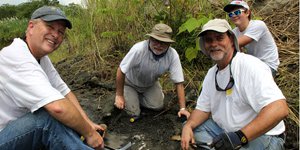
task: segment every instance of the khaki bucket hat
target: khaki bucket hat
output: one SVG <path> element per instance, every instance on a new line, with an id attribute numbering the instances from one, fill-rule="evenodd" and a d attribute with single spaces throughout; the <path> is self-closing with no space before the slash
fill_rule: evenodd
<path id="1" fill-rule="evenodd" d="M 152 29 L 152 30 L 150 34 L 146 34 L 146 35 L 156 39 L 163 42 L 171 43 L 175 42 L 175 41 L 171 39 L 172 34 L 173 32 L 172 33 L 172 28 L 165 24 L 161 23 L 160 24 L 156 24 Z"/>
<path id="2" fill-rule="evenodd" d="M 228 22 L 224 19 L 215 19 L 208 21 L 202 28 L 202 30 L 198 36 L 200 37 L 199 42 L 201 50 L 204 54 L 208 56 L 208 55 L 204 47 L 204 41 L 203 36 L 206 34 L 203 34 L 207 31 L 213 31 L 221 33 L 224 33 L 228 31 L 232 36 L 233 34 L 234 40 L 234 46 L 236 51 L 240 51 L 237 39 L 235 35 L 232 31 L 232 29 Z"/>

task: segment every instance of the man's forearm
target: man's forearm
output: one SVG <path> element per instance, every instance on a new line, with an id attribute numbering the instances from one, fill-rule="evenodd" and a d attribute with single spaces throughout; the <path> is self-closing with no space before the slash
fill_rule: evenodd
<path id="1" fill-rule="evenodd" d="M 116 81 L 116 95 L 119 96 L 123 96 L 124 90 L 125 78 L 125 74 L 121 71 L 120 67 L 118 67 Z"/>
<path id="2" fill-rule="evenodd" d="M 182 108 L 186 108 L 186 104 L 185 95 L 183 83 L 176 83 L 176 88 L 178 99 L 179 107 Z"/>
<path id="3" fill-rule="evenodd" d="M 191 115 L 187 121 L 186 125 L 190 126 L 193 130 L 195 128 L 204 122 L 208 119 L 211 113 L 201 111 L 197 109 L 195 109 L 191 114 Z"/>
<path id="4" fill-rule="evenodd" d="M 83 109 L 78 101 L 78 100 L 74 93 L 73 92 L 69 92 L 66 96 L 67 99 L 71 101 L 80 113 L 81 114 L 83 118 L 90 122 L 92 122 L 87 115 Z"/>
<path id="5" fill-rule="evenodd" d="M 82 135 L 86 137 L 91 135 L 93 131 L 93 127 L 89 124 L 87 120 L 83 118 L 83 117 L 79 111 L 71 101 L 65 98 L 63 99 L 57 100 L 46 105 L 44 107 L 49 113 L 52 116 L 65 125 L 73 129 Z"/>
<path id="6" fill-rule="evenodd" d="M 258 137 L 267 132 L 271 129 L 273 128 L 282 120 L 288 115 L 288 107 L 285 100 L 278 100 L 264 107 L 255 119 L 248 124 L 248 125 L 243 128 L 242 127 L 242 131 L 245 135 L 249 141 L 250 141 Z"/>

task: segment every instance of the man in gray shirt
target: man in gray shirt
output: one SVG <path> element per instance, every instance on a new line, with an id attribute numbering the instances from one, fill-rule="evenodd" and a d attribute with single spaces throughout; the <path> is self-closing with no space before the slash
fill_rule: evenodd
<path id="1" fill-rule="evenodd" d="M 125 56 L 117 70 L 116 87 L 116 91 L 115 106 L 120 109 L 125 109 L 129 115 L 140 117 L 141 108 L 140 110 L 140 104 L 147 108 L 155 110 L 161 110 L 163 106 L 164 95 L 162 91 L 162 88 L 158 80 L 160 76 L 168 71 L 170 74 L 170 78 L 175 84 L 178 97 L 179 107 L 178 116 L 184 115 L 189 118 L 190 113 L 185 108 L 185 96 L 183 83 L 184 79 L 181 63 L 178 54 L 174 48 L 170 47 L 170 43 L 176 42 L 171 39 L 172 30 L 167 24 L 156 24 L 153 28 L 151 33 L 146 35 L 150 37 L 149 39 L 136 43 Z"/>

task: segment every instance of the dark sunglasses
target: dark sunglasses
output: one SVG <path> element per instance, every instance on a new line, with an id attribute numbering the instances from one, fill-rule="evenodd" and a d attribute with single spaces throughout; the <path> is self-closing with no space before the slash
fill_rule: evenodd
<path id="1" fill-rule="evenodd" d="M 234 16 L 234 15 L 238 16 L 239 15 L 246 10 L 241 9 L 238 9 L 238 10 L 228 13 L 228 15 L 230 18 Z"/>
<path id="2" fill-rule="evenodd" d="M 230 66 L 229 65 L 230 69 L 229 67 L 230 71 L 230 78 L 228 83 L 226 87 L 225 88 L 225 89 L 220 88 L 217 81 L 217 78 L 218 68 L 215 74 L 215 82 L 216 90 L 219 91 L 226 91 L 230 89 L 234 86 L 234 79 L 232 75 L 231 68 L 231 64 L 229 64 Z"/>

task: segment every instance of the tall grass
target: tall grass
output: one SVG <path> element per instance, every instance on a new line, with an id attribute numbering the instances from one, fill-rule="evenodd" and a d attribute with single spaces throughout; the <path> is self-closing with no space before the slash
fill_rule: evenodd
<path id="1" fill-rule="evenodd" d="M 77 5 L 68 6 L 63 8 L 66 13 L 71 20 L 73 25 L 73 29 L 67 32 L 66 38 L 63 44 L 55 53 L 51 54 L 51 58 L 55 63 L 70 56 L 84 55 L 92 69 L 98 71 L 104 71 L 109 73 L 111 80 L 114 80 L 116 71 L 118 64 L 134 43 L 146 39 L 145 34 L 149 33 L 154 24 L 161 22 L 170 25 L 174 32 L 173 38 L 177 41 L 172 45 L 179 53 L 184 68 L 186 83 L 186 88 L 195 90 L 198 94 L 201 89 L 201 85 L 205 75 L 212 62 L 197 49 L 196 40 L 197 35 L 201 27 L 181 32 L 183 25 L 191 18 L 197 20 L 206 17 L 209 19 L 216 18 L 224 18 L 228 19 L 226 13 L 224 13 L 223 8 L 230 0 L 85 0 L 86 7 L 82 8 Z M 294 1 L 283 7 L 293 6 L 293 8 L 278 9 L 264 13 L 265 7 L 258 9 L 252 9 L 253 18 L 263 18 L 274 36 L 280 51 L 279 50 L 281 64 L 279 68 L 279 75 L 276 81 L 286 97 L 288 101 L 291 111 L 288 121 L 299 127 L 299 43 L 299 28 L 299 1 Z M 16 19 L 10 19 L 6 21 L 0 21 L 1 44 L 5 41 L 10 40 L 16 35 L 20 36 L 24 31 L 28 21 Z M 167 75 L 160 79 L 166 90 L 173 90 L 172 85 L 167 83 Z M 193 59 L 186 59 L 186 52 L 188 48 L 195 48 Z M 259 6 L 263 1 L 252 1 L 254 6 Z M 280 16 L 281 18 L 274 20 L 275 16 Z M 280 14 L 287 18 L 285 21 Z M 190 28 L 195 24 L 188 24 Z M 286 14 L 281 10 L 287 10 Z M 292 23 L 296 23 L 295 27 Z M 272 0 L 269 2 L 276 2 Z M 279 13 L 273 13 L 274 11 Z"/>
<path id="2" fill-rule="evenodd" d="M 94 69 L 105 69 L 106 65 L 111 63 L 112 58 L 115 62 L 116 66 L 133 44 L 146 38 L 144 34 L 149 33 L 154 24 L 161 22 L 170 25 L 174 31 L 173 39 L 177 42 L 172 45 L 179 53 L 184 67 L 187 85 L 200 91 L 203 78 L 207 69 L 211 66 L 212 62 L 198 51 L 193 54 L 195 59 L 187 59 L 185 53 L 189 47 L 196 47 L 196 38 L 201 27 L 191 30 L 181 31 L 182 26 L 191 18 L 198 20 L 205 17 L 210 19 L 215 18 L 228 18 L 222 9 L 229 0 L 209 0 L 205 1 L 201 0 L 85 0 L 86 7 L 83 8 L 77 5 L 73 5 L 62 7 L 73 23 L 73 29 L 67 32 L 65 41 L 56 53 L 51 54 L 52 59 L 57 62 L 69 56 L 76 55 L 85 55 L 92 65 Z M 298 43 L 299 39 L 298 35 L 299 31 L 293 34 L 295 29 L 299 24 L 299 2 L 295 1 L 284 6 L 286 10 L 294 10 L 287 14 L 295 13 L 289 16 L 284 13 L 270 14 L 271 11 L 265 11 L 266 5 L 260 9 L 252 9 L 255 18 L 264 18 L 276 40 L 279 49 L 281 65 L 279 69 L 280 76 L 276 81 L 288 99 L 294 113 L 294 120 L 298 125 L 299 89 L 299 52 Z M 0 21 L 0 47 L 10 44 L 13 38 L 20 37 L 24 35 L 28 19 L 8 18 Z M 275 19 L 282 14 L 287 17 L 290 23 L 279 19 Z M 252 6 L 259 5 L 253 0 Z M 268 3 L 277 3 L 273 0 Z M 294 21 L 298 24 L 293 25 Z"/>
<path id="3" fill-rule="evenodd" d="M 0 49 L 3 49 L 1 48 L 10 44 L 14 38 L 18 37 L 22 37 L 25 35 L 25 31 L 27 26 L 28 20 L 26 19 L 20 19 L 13 17 L 11 18 L 7 18 L 0 20 L 0 35 L 1 33 L 0 40 Z"/>
<path id="4" fill-rule="evenodd" d="M 92 63 L 94 68 L 103 69 L 106 63 L 111 63 L 107 61 L 113 57 L 118 63 L 128 51 L 133 44 L 139 41 L 146 39 L 145 34 L 149 33 L 154 24 L 161 22 L 170 25 L 174 31 L 174 38 L 177 42 L 172 45 L 178 52 L 183 62 L 196 67 L 198 63 L 201 65 L 197 68 L 204 68 L 205 64 L 211 64 L 209 60 L 200 53 L 196 53 L 200 59 L 196 59 L 192 62 L 186 61 L 184 53 L 187 47 L 191 46 L 195 47 L 197 32 L 198 30 L 193 31 L 192 33 L 186 32 L 176 35 L 178 29 L 184 22 L 190 18 L 201 18 L 201 16 L 208 16 L 211 18 L 219 16 L 223 16 L 221 9 L 218 9 L 213 13 L 209 11 L 216 6 L 207 1 L 196 0 L 128 0 L 85 0 L 86 8 L 84 9 L 70 8 L 66 8 L 65 10 L 70 17 L 74 27 L 68 34 L 63 46 L 61 47 L 63 55 L 54 56 L 54 61 L 58 61 L 62 56 L 70 54 L 80 55 L 84 54 L 88 54 L 89 59 Z M 225 1 L 219 0 L 217 4 L 223 4 Z M 193 72 L 193 68 L 191 68 L 190 72 Z"/>
<path id="5" fill-rule="evenodd" d="M 145 39 L 145 34 L 149 32 L 155 23 L 162 22 L 168 24 L 173 28 L 174 32 L 173 38 L 177 41 L 172 45 L 179 53 L 184 67 L 187 84 L 200 91 L 201 83 L 204 77 L 205 73 L 212 63 L 209 59 L 199 52 L 195 53 L 195 59 L 188 61 L 185 56 L 185 52 L 188 47 L 196 47 L 196 38 L 201 27 L 189 32 L 187 31 L 177 34 L 179 29 L 188 19 L 193 18 L 199 19 L 205 17 L 210 18 L 227 18 L 226 12 L 224 14 L 223 8 L 228 1 L 226 0 L 209 0 L 207 1 L 197 0 L 112 0 L 86 0 L 87 7 L 84 9 L 67 9 L 67 12 L 73 15 L 70 16 L 74 26 L 72 30 L 68 34 L 63 49 L 67 49 L 68 53 L 78 55 L 87 54 L 95 68 L 104 68 L 106 63 L 110 63 L 110 59 L 114 59 L 116 66 L 133 44 L 141 40 Z M 299 102 L 298 81 L 299 77 L 292 78 L 293 82 L 285 83 L 290 78 L 289 74 L 294 74 L 295 72 L 290 72 L 290 64 L 295 64 L 292 62 L 281 66 L 279 72 L 285 74 L 277 80 L 284 93 L 291 102 L 289 102 L 293 108 L 294 116 L 298 116 L 298 111 Z M 262 11 L 253 9 L 254 18 L 259 18 Z M 299 51 L 289 55 L 297 60 Z M 278 41 L 280 48 L 288 43 Z M 292 87 L 292 91 L 286 88 L 286 83 Z M 281 62 L 285 62 L 284 58 L 280 57 Z M 299 67 L 299 63 L 296 63 L 296 67 Z M 297 69 L 295 73 L 300 73 Z M 278 27 L 278 24 L 273 25 Z M 297 120 L 293 120 L 298 123 Z"/>

